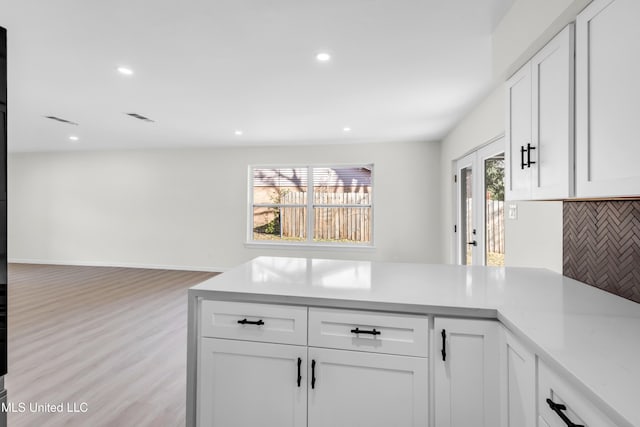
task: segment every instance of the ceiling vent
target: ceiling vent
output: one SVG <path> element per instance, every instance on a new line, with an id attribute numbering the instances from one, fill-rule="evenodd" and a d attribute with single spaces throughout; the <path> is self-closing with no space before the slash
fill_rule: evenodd
<path id="1" fill-rule="evenodd" d="M 54 116 L 43 116 L 46 118 L 63 123 L 78 126 L 79 124 L 75 122 L 74 122 L 64 119 Z"/>
<path id="2" fill-rule="evenodd" d="M 127 115 L 140 120 L 148 122 L 154 122 L 154 120 L 149 119 L 149 118 L 136 113 L 124 113 L 127 114 Z"/>

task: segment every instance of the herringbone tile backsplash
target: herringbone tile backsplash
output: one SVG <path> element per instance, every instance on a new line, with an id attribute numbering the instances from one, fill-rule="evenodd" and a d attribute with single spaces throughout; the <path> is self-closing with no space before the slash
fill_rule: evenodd
<path id="1" fill-rule="evenodd" d="M 640 200 L 631 201 L 591 201 L 563 202 L 563 225 L 564 229 L 563 252 L 563 275 L 570 277 L 631 300 L 640 303 Z"/>

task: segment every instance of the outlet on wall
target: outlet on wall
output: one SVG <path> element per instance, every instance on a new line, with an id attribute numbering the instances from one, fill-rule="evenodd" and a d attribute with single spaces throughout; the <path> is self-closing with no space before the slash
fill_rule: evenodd
<path id="1" fill-rule="evenodd" d="M 517 220 L 518 214 L 518 205 L 514 203 L 515 204 L 509 204 L 508 207 L 508 219 L 513 220 Z"/>

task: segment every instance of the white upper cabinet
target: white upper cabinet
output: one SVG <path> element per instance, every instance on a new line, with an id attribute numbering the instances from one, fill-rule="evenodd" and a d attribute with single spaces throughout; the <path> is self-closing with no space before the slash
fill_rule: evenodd
<path id="1" fill-rule="evenodd" d="M 584 197 L 640 196 L 640 168 L 637 163 L 640 157 L 640 48 L 638 44 L 640 39 L 640 2 L 636 0 L 595 0 L 578 16 L 576 23 L 576 196 Z"/>
<path id="2" fill-rule="evenodd" d="M 532 109 L 531 64 L 527 63 L 524 67 L 517 72 L 507 83 L 507 106 L 505 168 L 505 181 L 506 199 L 519 200 L 531 198 L 531 169 L 527 167 L 526 146 L 531 144 L 531 113 Z"/>
<path id="3" fill-rule="evenodd" d="M 507 107 L 506 134 L 506 198 L 512 200 L 549 199 L 561 199 L 573 196 L 574 94 L 574 25 L 569 25 L 552 40 L 513 76 L 506 83 Z"/>

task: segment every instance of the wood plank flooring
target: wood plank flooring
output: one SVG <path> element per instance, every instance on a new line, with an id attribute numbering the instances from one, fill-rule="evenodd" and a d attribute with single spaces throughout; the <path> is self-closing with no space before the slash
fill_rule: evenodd
<path id="1" fill-rule="evenodd" d="M 186 378 L 186 334 L 187 288 L 216 275 L 212 273 L 122 268 L 11 264 L 9 268 L 8 315 L 8 374 L 5 379 L 9 403 L 13 404 L 16 411 L 8 413 L 8 425 L 12 427 L 31 426 L 101 426 L 127 427 L 156 426 L 161 427 L 184 426 Z M 39 411 L 33 405 L 55 405 L 64 404 L 64 412 Z M 21 402 L 26 410 L 20 413 Z"/>

